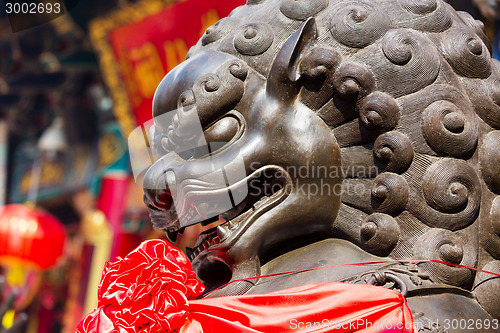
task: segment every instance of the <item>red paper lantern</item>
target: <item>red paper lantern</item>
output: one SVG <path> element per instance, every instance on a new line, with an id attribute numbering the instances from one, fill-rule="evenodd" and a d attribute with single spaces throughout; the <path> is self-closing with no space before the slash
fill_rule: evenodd
<path id="1" fill-rule="evenodd" d="M 35 208 L 28 205 L 12 204 L 0 208 L 0 262 L 9 266 L 11 265 L 32 266 L 44 270 L 54 266 L 63 253 L 66 236 L 65 230 L 61 222 L 56 218 L 50 214 L 40 209 Z"/>

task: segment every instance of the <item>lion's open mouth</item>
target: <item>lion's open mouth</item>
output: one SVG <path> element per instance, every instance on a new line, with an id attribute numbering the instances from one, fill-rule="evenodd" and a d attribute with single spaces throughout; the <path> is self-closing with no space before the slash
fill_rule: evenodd
<path id="1" fill-rule="evenodd" d="M 243 210 L 238 206 L 231 210 L 225 213 L 220 215 L 218 221 L 220 221 L 219 225 L 202 232 L 199 236 L 195 245 L 193 248 L 186 248 L 187 255 L 192 262 L 200 253 L 209 248 L 215 248 L 221 243 L 232 238 L 235 234 L 240 232 L 244 228 L 246 223 L 250 222 L 252 216 L 253 216 L 258 212 L 262 213 L 275 207 L 281 200 L 278 200 L 282 195 L 285 189 L 281 188 L 274 193 L 262 197 L 257 201 L 252 204 L 249 204 L 254 200 L 245 201 Z M 227 219 L 230 216 L 234 216 L 233 218 Z"/>
<path id="2" fill-rule="evenodd" d="M 175 241 L 179 233 L 183 233 L 185 229 L 182 224 L 186 224 L 193 220 L 205 226 L 212 224 L 213 227 L 201 233 L 194 247 L 185 249 L 191 262 L 201 253 L 210 248 L 215 249 L 222 243 L 229 245 L 236 240 L 239 236 L 254 220 L 280 203 L 290 191 L 291 181 L 290 177 L 284 169 L 278 166 L 268 165 L 257 170 L 238 183 L 223 189 L 202 189 L 198 187 L 195 191 L 185 192 L 185 196 L 190 199 L 181 198 L 190 205 L 183 210 L 183 214 L 178 217 L 172 199 L 162 201 L 166 203 L 163 209 L 154 205 L 149 205 L 151 219 L 155 228 L 165 230 L 170 241 Z M 214 216 L 208 217 L 206 211 L 200 211 L 201 208 L 214 207 L 222 194 L 227 194 L 241 189 L 243 185 L 249 189 L 245 199 L 232 208 Z M 178 222 L 183 219 L 183 223 Z"/>

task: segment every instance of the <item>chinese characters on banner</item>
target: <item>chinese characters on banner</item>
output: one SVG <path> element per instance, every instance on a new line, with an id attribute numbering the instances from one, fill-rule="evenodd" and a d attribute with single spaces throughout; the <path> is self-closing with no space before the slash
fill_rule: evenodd
<path id="1" fill-rule="evenodd" d="M 98 51 L 102 70 L 114 102 L 114 111 L 125 135 L 129 134 L 135 127 L 151 119 L 153 95 L 158 85 L 167 72 L 184 60 L 189 48 L 196 43 L 207 28 L 226 16 L 236 7 L 244 4 L 245 0 L 183 0 L 179 1 L 157 0 L 145 0 L 124 8 L 108 17 L 95 20 L 91 25 L 92 42 Z"/>

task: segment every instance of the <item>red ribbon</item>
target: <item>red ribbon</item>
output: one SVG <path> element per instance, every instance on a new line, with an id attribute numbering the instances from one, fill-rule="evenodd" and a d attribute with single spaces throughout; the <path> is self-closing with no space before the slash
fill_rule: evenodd
<path id="1" fill-rule="evenodd" d="M 365 262 L 333 265 L 317 267 L 299 270 L 283 272 L 245 278 L 233 280 L 209 292 L 204 295 L 205 296 L 229 285 L 236 282 L 245 281 L 263 278 L 274 277 L 289 274 L 299 273 L 316 270 L 322 269 L 342 267 L 355 266 L 360 266 L 380 264 L 395 263 L 437 263 L 455 267 L 465 268 L 473 270 L 479 272 L 489 274 L 500 277 L 500 274 L 464 265 L 450 263 L 438 260 L 430 259 L 424 259 L 422 260 L 391 260 L 383 261 Z"/>

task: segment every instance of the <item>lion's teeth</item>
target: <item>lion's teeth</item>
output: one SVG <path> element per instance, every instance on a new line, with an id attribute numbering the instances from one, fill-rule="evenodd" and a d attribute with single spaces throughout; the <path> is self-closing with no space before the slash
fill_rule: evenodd
<path id="1" fill-rule="evenodd" d="M 231 220 L 228 222 L 229 229 L 231 229 L 231 230 L 235 228 L 237 225 L 237 223 Z"/>
<path id="2" fill-rule="evenodd" d="M 217 229 L 217 234 L 219 238 L 220 239 L 222 240 L 226 238 L 229 232 L 227 229 L 222 226 L 218 226 Z"/>

